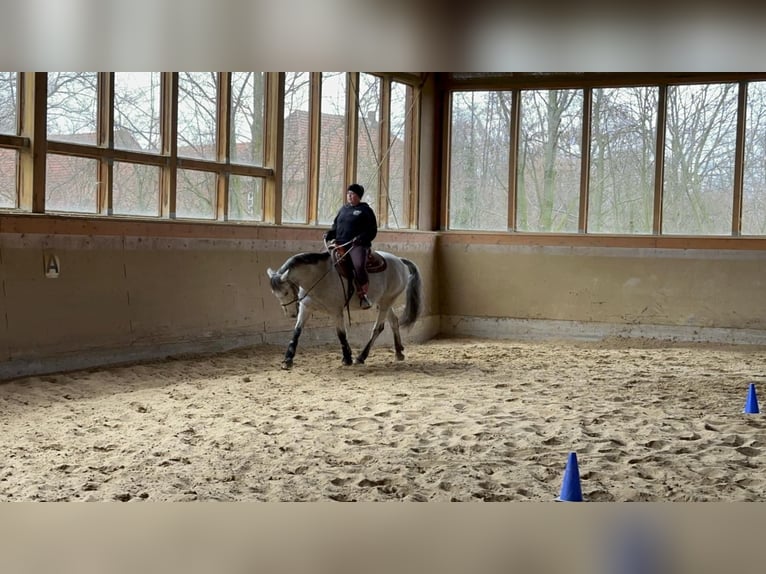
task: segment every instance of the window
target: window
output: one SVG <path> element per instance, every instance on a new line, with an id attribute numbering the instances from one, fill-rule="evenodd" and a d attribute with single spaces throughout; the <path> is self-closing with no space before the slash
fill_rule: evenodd
<path id="1" fill-rule="evenodd" d="M 287 223 L 308 223 L 308 207 L 307 196 L 310 188 L 309 173 L 309 151 L 311 143 L 310 116 L 310 74 L 306 72 L 287 72 L 285 76 L 284 135 L 282 186 L 283 199 L 282 206 L 282 222 Z"/>
<path id="2" fill-rule="evenodd" d="M 653 234 L 707 236 L 766 235 L 766 82 L 743 79 L 734 83 L 718 81 L 657 84 L 534 89 L 523 85 L 536 79 L 513 79 L 518 88 L 494 91 L 455 89 L 451 92 L 448 194 L 448 228 L 458 230 L 508 230 L 524 232 L 648 235 Z M 537 78 L 538 82 L 551 83 L 550 78 Z"/>
<path id="3" fill-rule="evenodd" d="M 521 231 L 550 232 L 577 232 L 578 225 L 582 132 L 582 90 L 536 90 L 521 92 L 521 122 L 518 150 L 518 205 L 516 228 Z"/>
<path id="4" fill-rule="evenodd" d="M 414 85 L 398 80 L 387 74 L 333 72 L 311 73 L 285 73 L 284 108 L 284 134 L 282 180 L 282 222 L 329 225 L 345 199 L 347 183 L 358 182 L 365 187 L 364 200 L 375 209 L 381 228 L 408 228 L 414 225 L 415 166 L 417 161 L 415 140 L 419 91 Z"/>
<path id="5" fill-rule="evenodd" d="M 737 110 L 737 84 L 704 84 L 703 85 L 673 86 L 668 88 L 667 122 L 665 131 L 664 170 L 665 176 L 662 211 L 663 215 L 662 233 L 669 234 L 706 235 L 731 235 L 732 219 Z"/>
<path id="6" fill-rule="evenodd" d="M 656 124 L 658 105 L 658 87 L 627 87 L 623 88 L 598 88 L 593 90 L 592 102 L 588 223 L 587 230 L 592 233 L 637 234 L 652 234 L 653 224 L 654 179 L 656 168 Z"/>
<path id="7" fill-rule="evenodd" d="M 394 229 L 405 228 L 409 226 L 411 157 L 409 152 L 413 136 L 411 117 L 415 101 L 412 87 L 394 80 L 391 84 L 391 129 L 386 156 L 382 159 L 386 160 L 389 167 L 388 186 L 387 193 L 383 196 L 386 200 L 386 209 L 385 226 Z"/>
<path id="8" fill-rule="evenodd" d="M 364 199 L 381 218 L 377 200 L 380 190 L 380 168 L 382 161 L 381 141 L 384 126 L 381 121 L 382 117 L 382 80 L 374 75 L 362 73 L 360 76 L 358 118 L 357 159 L 357 174 L 356 181 L 365 187 Z"/>
<path id="9" fill-rule="evenodd" d="M 747 95 L 746 130 L 744 155 L 745 161 L 743 181 L 744 185 L 742 207 L 742 234 L 751 235 L 766 235 L 766 82 L 749 83 Z"/>
<path id="10" fill-rule="evenodd" d="M 345 198 L 345 170 L 347 117 L 346 110 L 346 93 L 347 85 L 345 72 L 322 72 L 321 77 L 321 105 L 319 155 L 319 171 L 318 220 L 319 224 L 330 224 Z"/>
<path id="11" fill-rule="evenodd" d="M 464 92 L 454 94 L 451 137 L 450 206 L 450 216 L 449 225 L 451 229 L 506 230 L 508 226 L 508 185 L 510 133 L 510 112 L 511 92 Z"/>
<path id="12" fill-rule="evenodd" d="M 14 72 L 0 72 L 0 134 L 17 135 L 18 129 L 18 74 Z M 17 177 L 18 151 L 14 149 L 7 149 L 0 147 L 0 208 L 17 208 Z"/>

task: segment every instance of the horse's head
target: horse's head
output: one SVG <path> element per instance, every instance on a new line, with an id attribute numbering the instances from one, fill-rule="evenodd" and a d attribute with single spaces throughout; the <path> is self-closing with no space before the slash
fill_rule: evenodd
<path id="1" fill-rule="evenodd" d="M 286 316 L 293 318 L 297 317 L 299 308 L 299 291 L 298 286 L 287 278 L 288 271 L 281 273 L 268 268 L 267 271 L 270 281 L 270 285 L 272 292 L 279 301 Z"/>

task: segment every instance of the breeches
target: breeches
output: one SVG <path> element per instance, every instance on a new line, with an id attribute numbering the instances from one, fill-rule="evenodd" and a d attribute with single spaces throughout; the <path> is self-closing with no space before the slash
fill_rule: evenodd
<path id="1" fill-rule="evenodd" d="M 349 257 L 351 260 L 358 285 L 364 285 L 368 283 L 368 275 L 365 268 L 369 250 L 367 247 L 359 246 L 355 246 L 349 253 Z"/>

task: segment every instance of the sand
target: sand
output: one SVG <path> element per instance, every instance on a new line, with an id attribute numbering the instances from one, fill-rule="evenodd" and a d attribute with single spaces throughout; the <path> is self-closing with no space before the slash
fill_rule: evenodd
<path id="1" fill-rule="evenodd" d="M 750 381 L 763 388 L 766 407 L 766 349 L 715 345 L 670 345 L 653 341 L 615 339 L 592 343 L 444 339 L 406 346 L 406 361 L 397 362 L 390 347 L 376 346 L 366 364 L 343 368 L 336 345 L 299 349 L 292 371 L 280 370 L 282 347 L 261 346 L 218 355 L 174 358 L 159 362 L 26 378 L 0 384 L 0 501 L 551 501 L 558 497 L 569 452 L 576 452 L 585 501 L 760 501 L 766 497 L 763 450 L 766 446 L 765 414 L 742 414 Z"/>

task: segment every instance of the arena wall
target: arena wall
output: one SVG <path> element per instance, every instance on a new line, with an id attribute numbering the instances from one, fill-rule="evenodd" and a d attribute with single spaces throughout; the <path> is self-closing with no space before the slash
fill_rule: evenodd
<path id="1" fill-rule="evenodd" d="M 522 238 L 505 235 L 451 234 L 440 237 L 439 249 L 441 329 L 443 335 L 524 338 L 600 339 L 608 336 L 645 337 L 666 340 L 722 342 L 741 344 L 766 344 L 766 254 L 759 240 L 724 238 L 703 241 L 678 238 L 628 238 L 621 247 L 616 239 L 586 237 L 552 238 Z"/>
<path id="2" fill-rule="evenodd" d="M 294 323 L 284 315 L 268 287 L 266 268 L 276 268 L 292 254 L 321 249 L 321 229 L 301 227 L 237 226 L 173 222 L 100 221 L 90 218 L 19 215 L 0 219 L 0 374 L 0 379 L 195 353 L 215 352 L 264 343 L 286 345 Z M 766 344 L 766 254 L 760 241 L 729 238 L 698 240 L 655 238 L 618 240 L 583 236 L 549 238 L 501 234 L 381 231 L 375 247 L 415 260 L 424 276 L 424 315 L 415 328 L 405 334 L 405 342 L 423 341 L 439 335 L 498 338 L 597 339 L 613 336 L 653 338 L 663 340 Z M 301 338 L 301 345 L 336 343 L 335 331 L 328 317 L 316 315 Z M 373 314 L 355 315 L 349 335 L 356 349 L 368 338 Z M 58 277 L 46 277 L 51 258 L 59 264 Z M 375 346 L 391 346 L 388 328 Z"/>
<path id="3" fill-rule="evenodd" d="M 321 229 L 241 226 L 224 228 L 231 237 L 221 237 L 223 228 L 210 224 L 124 222 L 107 224 L 82 218 L 20 217 L 0 228 L 0 312 L 5 320 L 0 325 L 0 378 L 168 357 L 174 355 L 220 351 L 263 343 L 287 345 L 294 321 L 286 317 L 269 289 L 266 268 L 278 268 L 289 256 L 301 251 L 315 251 L 322 248 Z M 405 341 L 429 339 L 437 334 L 439 329 L 438 290 L 433 287 L 436 275 L 435 234 L 413 232 L 405 234 L 381 231 L 375 247 L 412 259 L 421 268 L 426 296 L 423 319 L 409 332 L 404 333 Z M 305 345 L 337 341 L 334 328 L 326 317 L 317 314 L 300 343 Z M 374 316 L 372 311 L 355 316 L 349 339 L 357 346 L 369 333 Z M 58 277 L 47 277 L 53 257 L 58 266 Z M 376 345 L 385 345 L 389 339 L 382 337 Z"/>

